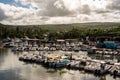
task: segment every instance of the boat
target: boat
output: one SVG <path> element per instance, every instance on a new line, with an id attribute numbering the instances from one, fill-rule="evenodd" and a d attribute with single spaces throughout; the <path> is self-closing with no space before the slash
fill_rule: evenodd
<path id="1" fill-rule="evenodd" d="M 87 73 L 88 72 L 94 73 L 96 75 L 102 75 L 107 73 L 107 69 L 105 67 L 105 63 L 101 61 L 97 60 L 93 60 L 89 62 L 87 61 L 86 67 L 85 65 L 84 69 Z"/>
<path id="2" fill-rule="evenodd" d="M 81 47 L 80 50 L 83 51 L 87 51 L 89 49 L 86 47 Z"/>
<path id="3" fill-rule="evenodd" d="M 74 46 L 73 51 L 78 52 L 79 52 L 80 49 L 78 47 L 75 47 Z"/>
<path id="4" fill-rule="evenodd" d="M 58 62 L 55 62 L 52 64 L 54 68 L 62 68 L 66 66 L 70 61 L 71 60 L 62 60 Z"/>
<path id="5" fill-rule="evenodd" d="M 111 66 L 113 67 L 109 70 L 111 75 L 120 77 L 120 63 L 115 63 L 115 64 Z"/>
<path id="6" fill-rule="evenodd" d="M 14 47 L 13 46 L 12 51 L 23 51 L 27 48 L 25 47 Z"/>

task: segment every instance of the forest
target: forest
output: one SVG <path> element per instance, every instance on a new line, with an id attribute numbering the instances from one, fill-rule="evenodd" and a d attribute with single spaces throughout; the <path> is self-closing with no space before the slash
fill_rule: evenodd
<path id="1" fill-rule="evenodd" d="M 17 37 L 18 38 L 22 38 L 26 36 L 28 36 L 30 38 L 35 38 L 42 39 L 46 37 L 46 38 L 51 39 L 49 38 L 58 39 L 67 39 L 65 38 L 69 39 L 78 38 L 78 39 L 82 37 L 91 36 L 110 35 L 119 36 L 120 34 L 120 24 L 111 24 L 107 23 L 109 24 L 68 24 L 52 25 L 26 25 L 22 26 L 18 25 L 19 26 L 10 25 L 6 25 L 0 24 L 0 39 L 3 39 L 8 37 L 13 38 Z"/>

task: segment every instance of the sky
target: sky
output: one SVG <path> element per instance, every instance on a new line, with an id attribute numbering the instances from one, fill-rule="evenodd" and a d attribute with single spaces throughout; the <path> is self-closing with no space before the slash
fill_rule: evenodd
<path id="1" fill-rule="evenodd" d="M 31 25 L 48 24 L 61 24 L 78 23 L 95 22 L 120 22 L 120 0 L 0 0 L 0 23 L 4 24 L 15 25 Z"/>

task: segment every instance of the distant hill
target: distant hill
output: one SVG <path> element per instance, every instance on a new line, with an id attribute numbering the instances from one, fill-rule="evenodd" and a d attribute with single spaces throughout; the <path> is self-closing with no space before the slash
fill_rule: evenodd
<path id="1" fill-rule="evenodd" d="M 116 25 L 116 24 L 120 24 L 119 22 L 88 22 L 88 23 L 78 23 L 78 24 L 83 24 L 83 25 Z M 77 24 L 76 22 L 75 24 Z M 74 23 L 73 23 L 74 24 Z"/>
<path id="2" fill-rule="evenodd" d="M 102 23 L 95 22 L 93 23 L 81 23 L 67 24 L 55 24 L 43 25 L 39 25 L 37 26 L 43 29 L 48 29 L 50 31 L 67 31 L 73 29 L 74 28 L 87 30 L 85 29 L 105 29 L 114 28 L 120 26 L 120 23 L 112 23 L 108 22 Z M 35 27 L 35 26 L 34 25 L 34 27 Z"/>
<path id="3" fill-rule="evenodd" d="M 66 24 L 53 24 L 39 25 L 8 25 L 14 28 L 19 27 L 23 28 L 34 27 L 32 28 L 36 27 L 40 27 L 42 29 L 46 29 L 50 31 L 54 31 L 52 32 L 57 31 L 67 31 L 73 29 L 73 28 L 85 30 L 88 29 L 106 29 L 115 28 L 119 26 L 120 26 L 120 23 L 108 22 L 92 22 L 88 23 L 80 23 Z M 0 25 L 4 26 L 1 24 L 0 24 Z"/>

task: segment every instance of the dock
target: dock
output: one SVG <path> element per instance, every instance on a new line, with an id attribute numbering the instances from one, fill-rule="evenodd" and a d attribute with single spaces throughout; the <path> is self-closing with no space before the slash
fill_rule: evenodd
<path id="1" fill-rule="evenodd" d="M 102 75 L 111 74 L 114 76 L 119 76 L 120 74 L 120 63 L 117 63 L 111 64 L 107 62 L 102 60 L 98 60 L 86 58 L 81 58 L 81 59 L 76 56 L 72 57 L 74 56 L 71 56 L 71 53 L 61 54 L 57 54 L 49 53 L 45 52 L 47 53 L 42 52 L 44 53 L 34 54 L 24 54 L 19 57 L 19 60 L 25 62 L 34 63 L 39 64 L 45 67 L 50 68 L 56 69 L 65 68 L 75 70 L 82 70 L 86 72 L 91 73 L 95 75 L 100 75 L 98 76 Z"/>

